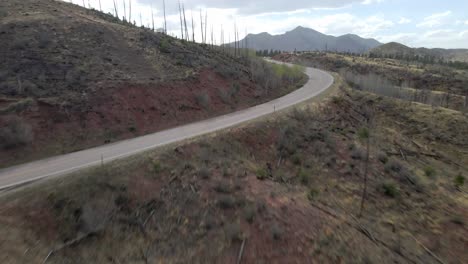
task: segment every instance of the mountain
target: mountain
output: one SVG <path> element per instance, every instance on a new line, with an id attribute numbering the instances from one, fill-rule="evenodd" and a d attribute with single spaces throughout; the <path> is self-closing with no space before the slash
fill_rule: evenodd
<path id="1" fill-rule="evenodd" d="M 439 60 L 441 59 L 445 61 L 455 61 L 468 62 L 468 49 L 446 49 L 436 48 L 432 49 L 424 48 L 412 48 L 396 42 L 392 42 L 377 47 L 370 50 L 369 53 L 377 56 L 406 57 L 430 57 Z"/>
<path id="2" fill-rule="evenodd" d="M 348 52 L 363 53 L 382 44 L 374 39 L 365 39 L 353 34 L 349 34 L 337 37 L 324 34 L 312 29 L 299 26 L 293 30 L 280 35 L 270 35 L 269 33 L 251 34 L 247 35 L 247 37 L 240 41 L 242 46 L 246 42 L 248 47 L 257 50 L 268 50 L 295 51 L 310 51 L 317 50 L 321 51 L 326 50 L 344 52 Z M 231 43 L 232 47 L 235 44 Z"/>

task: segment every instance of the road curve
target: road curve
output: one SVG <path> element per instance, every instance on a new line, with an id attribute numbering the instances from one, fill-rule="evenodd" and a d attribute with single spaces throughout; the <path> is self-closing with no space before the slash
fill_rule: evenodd
<path id="1" fill-rule="evenodd" d="M 139 137 L 80 151 L 36 161 L 0 170 L 0 190 L 4 190 L 35 181 L 54 176 L 61 176 L 77 170 L 95 165 L 101 164 L 102 158 L 104 162 L 108 162 L 179 141 L 209 133 L 237 125 L 241 123 L 261 117 L 302 102 L 318 95 L 332 85 L 334 81 L 333 77 L 326 72 L 316 69 L 310 68 L 306 68 L 306 73 L 309 77 L 309 81 L 301 88 L 287 95 L 269 102 L 236 112 L 178 127 Z"/>

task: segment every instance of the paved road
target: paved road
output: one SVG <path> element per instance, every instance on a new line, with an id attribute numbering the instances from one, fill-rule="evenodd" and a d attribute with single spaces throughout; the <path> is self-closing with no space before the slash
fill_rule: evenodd
<path id="1" fill-rule="evenodd" d="M 306 68 L 306 72 L 309 77 L 309 81 L 301 88 L 285 96 L 263 104 L 233 113 L 175 128 L 140 137 L 81 151 L 50 158 L 8 168 L 0 170 L 0 190 L 6 190 L 20 185 L 49 177 L 53 177 L 61 176 L 80 169 L 100 164 L 102 156 L 105 162 L 109 162 L 113 160 L 125 157 L 148 150 L 172 143 L 212 132 L 237 125 L 246 121 L 254 119 L 294 105 L 316 96 L 331 86 L 334 80 L 331 75 L 323 71 L 311 68 Z"/>

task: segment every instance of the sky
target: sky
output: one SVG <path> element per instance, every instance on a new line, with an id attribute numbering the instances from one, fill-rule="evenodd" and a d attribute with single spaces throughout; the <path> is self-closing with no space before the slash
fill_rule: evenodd
<path id="1" fill-rule="evenodd" d="M 444 48 L 468 48 L 468 0 L 307 0 L 201 0 L 181 0 L 185 8 L 188 27 L 191 28 L 192 14 L 194 19 L 196 40 L 201 41 L 200 16 L 200 9 L 204 15 L 208 13 L 208 33 L 213 28 L 215 42 L 219 44 L 222 27 L 225 33 L 225 42 L 234 41 L 234 24 L 236 24 L 241 39 L 248 33 L 258 33 L 267 32 L 271 34 L 282 34 L 299 26 L 308 27 L 326 34 L 337 36 L 350 33 L 367 38 L 374 38 L 383 43 L 395 41 L 413 47 Z M 120 0 L 116 0 L 120 18 L 124 15 L 123 1 L 129 13 L 128 6 L 130 1 L 132 6 L 132 19 L 138 24 L 151 25 L 151 9 L 155 18 L 155 28 L 163 27 L 163 0 Z M 181 36 L 177 0 L 166 0 L 166 10 L 169 35 Z M 76 4 L 90 6 L 99 10 L 99 0 L 72 0 Z M 103 11 L 114 13 L 113 0 L 100 0 Z"/>

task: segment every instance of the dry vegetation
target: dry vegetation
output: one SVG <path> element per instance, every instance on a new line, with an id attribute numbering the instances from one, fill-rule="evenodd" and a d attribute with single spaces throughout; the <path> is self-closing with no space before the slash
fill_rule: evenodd
<path id="1" fill-rule="evenodd" d="M 468 131 L 468 118 L 460 112 L 392 99 L 357 91 L 342 86 L 340 93 L 324 103 L 306 106 L 268 120 L 180 146 L 175 146 L 76 174 L 70 177 L 29 188 L 3 198 L 0 209 L 0 262 L 40 262 L 55 248 L 46 263 L 66 263 L 71 260 L 88 263 L 156 263 L 161 262 L 236 263 L 240 255 L 241 263 L 287 263 L 296 262 L 335 263 L 464 263 L 466 259 L 468 202 L 465 180 L 468 165 L 467 140 L 459 131 Z M 361 217 L 360 212 L 366 166 L 368 170 L 367 190 Z M 367 138 L 370 148 L 366 150 Z"/>

